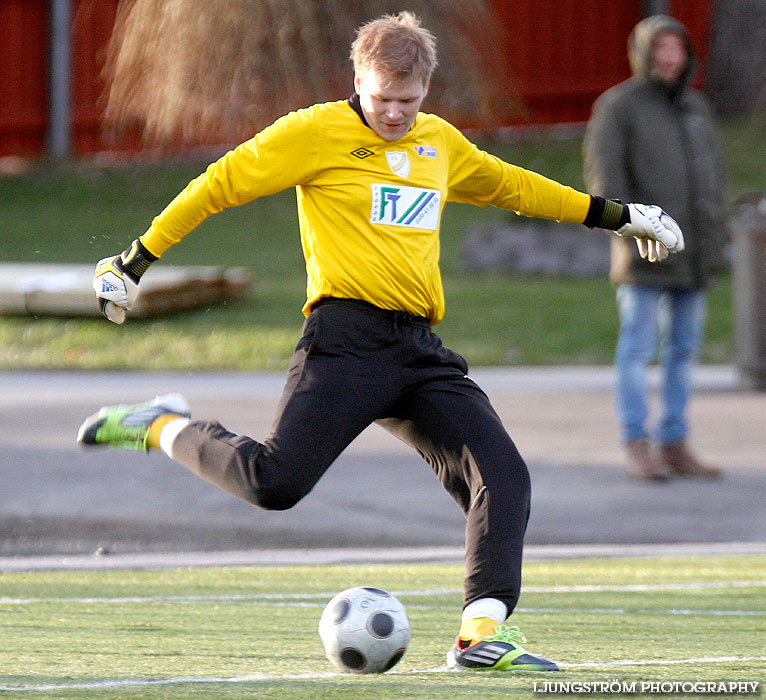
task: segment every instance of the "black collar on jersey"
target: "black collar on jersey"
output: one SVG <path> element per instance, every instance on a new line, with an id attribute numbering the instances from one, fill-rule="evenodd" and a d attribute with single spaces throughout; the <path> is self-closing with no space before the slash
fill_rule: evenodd
<path id="1" fill-rule="evenodd" d="M 356 112 L 365 126 L 370 127 L 365 117 L 361 106 L 359 93 L 355 92 L 348 98 L 348 103 L 351 108 Z"/>

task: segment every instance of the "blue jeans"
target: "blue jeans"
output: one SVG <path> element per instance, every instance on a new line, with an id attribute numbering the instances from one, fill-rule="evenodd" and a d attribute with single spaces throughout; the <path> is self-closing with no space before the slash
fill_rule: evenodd
<path id="1" fill-rule="evenodd" d="M 683 440 L 687 432 L 685 413 L 691 390 L 691 376 L 701 342 L 706 314 L 706 296 L 703 290 L 666 290 L 644 286 L 625 284 L 617 289 L 617 302 L 620 320 L 619 337 L 616 350 L 616 401 L 622 436 L 625 441 L 652 438 L 664 446 Z M 661 369 L 660 410 L 656 428 L 651 435 L 648 426 L 647 382 L 648 366 L 657 353 L 658 345 Z"/>

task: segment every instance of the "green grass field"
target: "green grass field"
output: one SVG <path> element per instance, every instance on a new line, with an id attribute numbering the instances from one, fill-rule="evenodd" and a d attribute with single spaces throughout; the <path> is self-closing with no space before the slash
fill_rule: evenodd
<path id="1" fill-rule="evenodd" d="M 184 698 L 426 698 L 436 700 L 469 697 L 535 697 L 546 681 L 620 683 L 639 690 L 642 683 L 763 681 L 766 664 L 764 652 L 766 557 L 711 557 L 527 562 L 521 604 L 512 618 L 529 638 L 528 648 L 558 660 L 563 670 L 558 674 L 462 673 L 444 671 L 444 655 L 453 640 L 460 615 L 462 566 L 457 564 L 420 564 L 261 568 L 207 568 L 152 571 L 19 573 L 0 575 L 0 615 L 3 622 L 0 649 L 0 696 L 16 698 L 145 698 L 169 700 Z M 369 677 L 338 674 L 324 658 L 316 629 L 321 610 L 335 592 L 353 585 L 374 585 L 395 592 L 408 609 L 413 637 L 405 658 L 391 673 Z"/>

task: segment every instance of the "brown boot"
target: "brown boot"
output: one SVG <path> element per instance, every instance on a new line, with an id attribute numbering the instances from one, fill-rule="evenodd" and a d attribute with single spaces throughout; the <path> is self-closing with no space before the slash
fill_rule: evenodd
<path id="1" fill-rule="evenodd" d="M 661 461 L 672 473 L 683 476 L 694 476 L 708 478 L 717 478 L 721 476 L 721 471 L 719 468 L 700 462 L 688 449 L 683 441 L 668 445 L 662 445 L 660 448 L 660 457 Z"/>
<path id="2" fill-rule="evenodd" d="M 670 478 L 671 474 L 670 468 L 665 464 L 659 462 L 653 458 L 650 451 L 648 440 L 634 440 L 626 442 L 625 446 L 626 452 L 626 471 L 629 476 L 636 479 L 645 480 L 666 480 Z"/>

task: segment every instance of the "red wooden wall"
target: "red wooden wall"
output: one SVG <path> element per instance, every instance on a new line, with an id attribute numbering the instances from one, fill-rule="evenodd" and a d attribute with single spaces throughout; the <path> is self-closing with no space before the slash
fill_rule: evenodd
<path id="1" fill-rule="evenodd" d="M 46 3 L 42 0 L 1 0 L 0 5 L 0 100 L 0 154 L 40 152 L 45 132 L 47 115 L 45 87 L 47 83 L 47 32 Z"/>
<path id="2" fill-rule="evenodd" d="M 526 110 L 520 121 L 531 124 L 585 121 L 593 101 L 600 92 L 629 76 L 626 48 L 627 34 L 641 17 L 641 0 L 489 0 L 506 35 L 509 60 L 508 72 Z M 44 152 L 48 107 L 48 0 L 0 0 L 0 154 L 38 155 Z M 74 0 L 72 38 L 72 138 L 74 152 L 80 154 L 109 148 L 98 133 L 104 85 L 100 77 L 105 51 L 119 0 Z M 670 3 L 671 13 L 687 25 L 703 58 L 708 44 L 713 0 L 674 0 Z"/>
<path id="3" fill-rule="evenodd" d="M 604 90 L 627 77 L 629 70 L 626 55 L 626 37 L 641 16 L 640 2 L 575 0 L 549 0 L 545 2 L 530 2 L 526 0 L 492 0 L 492 4 L 505 30 L 510 63 L 509 72 L 518 79 L 530 122 L 548 123 L 587 120 L 593 100 Z"/>
<path id="4" fill-rule="evenodd" d="M 102 150 L 104 145 L 99 135 L 105 85 L 101 77 L 101 73 L 106 56 L 106 45 L 110 38 L 119 0 L 74 0 L 73 23 L 73 52 L 72 56 L 73 90 L 73 132 L 74 150 L 81 153 Z"/>

